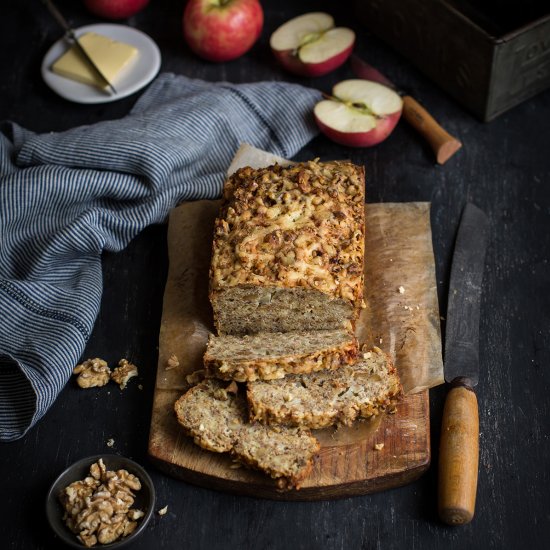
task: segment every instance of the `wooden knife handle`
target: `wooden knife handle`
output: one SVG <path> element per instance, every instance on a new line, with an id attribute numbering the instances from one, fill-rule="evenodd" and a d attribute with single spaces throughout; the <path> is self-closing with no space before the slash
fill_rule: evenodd
<path id="1" fill-rule="evenodd" d="M 437 122 L 415 99 L 408 95 L 403 96 L 403 117 L 427 140 L 434 152 L 436 157 L 437 163 L 443 164 L 462 147 L 461 142 L 452 136 L 441 127 Z"/>
<path id="2" fill-rule="evenodd" d="M 476 498 L 479 456 L 479 424 L 478 405 L 475 392 L 469 386 L 455 386 L 449 391 L 444 407 L 439 460 L 438 510 L 441 520 L 451 525 L 459 525 L 469 523 L 473 518 Z"/>

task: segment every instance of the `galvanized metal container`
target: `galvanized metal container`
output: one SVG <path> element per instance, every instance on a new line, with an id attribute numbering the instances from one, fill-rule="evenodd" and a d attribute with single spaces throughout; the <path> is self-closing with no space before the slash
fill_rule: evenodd
<path id="1" fill-rule="evenodd" d="M 481 120 L 488 121 L 525 100 L 550 87 L 550 0 L 501 1 L 489 0 L 355 0 L 355 9 L 362 23 L 373 33 L 391 45 Z"/>

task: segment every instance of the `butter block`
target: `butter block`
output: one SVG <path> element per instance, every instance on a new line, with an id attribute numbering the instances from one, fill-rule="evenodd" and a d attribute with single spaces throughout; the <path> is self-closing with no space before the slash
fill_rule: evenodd
<path id="1" fill-rule="evenodd" d="M 104 75 L 111 83 L 115 83 L 117 77 L 137 56 L 138 51 L 135 47 L 96 33 L 89 32 L 78 38 L 84 49 Z M 51 68 L 54 73 L 74 80 L 100 88 L 105 88 L 102 80 L 98 77 L 76 45 L 73 45 L 53 63 Z"/>

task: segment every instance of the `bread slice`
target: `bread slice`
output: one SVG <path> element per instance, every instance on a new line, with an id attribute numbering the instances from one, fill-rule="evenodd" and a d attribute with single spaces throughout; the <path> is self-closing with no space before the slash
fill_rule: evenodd
<path id="1" fill-rule="evenodd" d="M 313 429 L 326 427 L 337 424 L 350 425 L 358 418 L 367 418 L 380 413 L 396 403 L 402 392 L 398 375 L 390 358 L 378 348 L 365 353 L 357 363 L 345 366 L 333 372 L 320 372 L 308 375 L 290 375 L 281 380 L 251 382 L 246 386 L 251 419 L 260 421 L 267 424 L 278 424 L 292 426 L 305 426 Z"/>
<path id="2" fill-rule="evenodd" d="M 210 336 L 204 359 L 204 363 L 207 375 L 226 380 L 247 381 L 279 379 L 290 373 L 308 373 L 326 369 L 333 370 L 353 361 L 357 355 L 357 343 L 354 335 L 344 330 L 283 333 L 263 333 L 241 336 Z"/>
<path id="3" fill-rule="evenodd" d="M 310 161 L 286 167 L 276 165 L 263 169 L 241 168 L 227 180 L 224 189 L 224 200 L 215 227 L 210 275 L 210 295 L 216 328 L 219 334 L 241 335 L 262 332 L 288 332 L 330 330 L 352 327 L 363 302 L 364 218 L 364 169 L 351 163 Z"/>
<path id="4" fill-rule="evenodd" d="M 267 426 L 257 423 L 252 423 L 242 430 L 234 449 L 234 453 L 240 462 L 265 472 L 278 481 L 278 487 L 285 490 L 299 487 L 309 475 L 313 466 L 313 456 L 320 451 L 320 445 L 317 439 L 311 435 L 309 430 L 302 428 Z"/>
<path id="5" fill-rule="evenodd" d="M 189 390 L 177 400 L 174 406 L 178 422 L 182 425 L 186 433 L 192 437 L 197 445 L 214 452 L 229 452 L 240 462 L 265 472 L 278 481 L 279 487 L 285 489 L 298 488 L 311 471 L 315 454 L 319 451 L 320 445 L 307 429 L 265 426 L 248 422 L 248 413 L 245 395 L 234 382 L 227 389 L 228 383 L 214 379 L 207 379 Z"/>
<path id="6" fill-rule="evenodd" d="M 246 405 L 243 401 L 242 396 L 237 397 L 226 390 L 228 384 L 217 380 L 205 380 L 190 389 L 176 401 L 174 407 L 178 421 L 183 427 L 186 433 L 191 436 L 196 444 L 207 450 L 220 453 L 232 451 L 236 442 L 242 426 L 248 423 L 248 414 Z"/>

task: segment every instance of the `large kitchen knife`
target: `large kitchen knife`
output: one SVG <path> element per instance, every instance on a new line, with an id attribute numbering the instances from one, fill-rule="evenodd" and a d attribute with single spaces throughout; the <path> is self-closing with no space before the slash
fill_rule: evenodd
<path id="1" fill-rule="evenodd" d="M 477 385 L 479 377 L 479 327 L 481 290 L 486 250 L 489 236 L 489 221 L 484 212 L 469 202 L 463 212 L 456 240 L 452 263 L 446 319 L 444 368 L 445 380 L 452 385 L 445 402 L 441 432 L 439 465 L 438 508 L 441 520 L 452 525 L 460 525 L 470 522 L 474 514 L 477 488 L 479 453 L 479 419 L 477 398 L 473 388 Z"/>
<path id="2" fill-rule="evenodd" d="M 438 163 L 443 164 L 457 152 L 462 146 L 461 142 L 444 130 L 430 114 L 411 96 L 399 89 L 385 76 L 377 69 L 363 60 L 354 53 L 351 57 L 351 67 L 356 76 L 360 78 L 377 82 L 393 89 L 401 95 L 403 100 L 403 118 L 408 122 L 427 140 L 434 152 Z"/>

